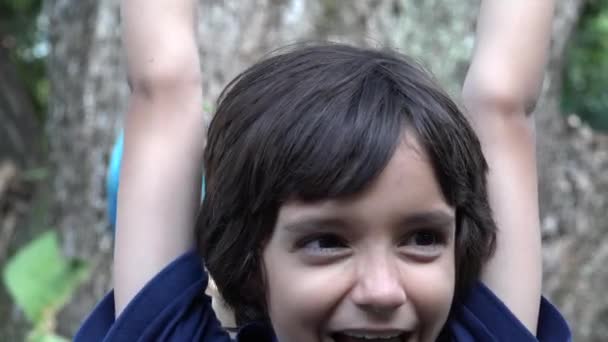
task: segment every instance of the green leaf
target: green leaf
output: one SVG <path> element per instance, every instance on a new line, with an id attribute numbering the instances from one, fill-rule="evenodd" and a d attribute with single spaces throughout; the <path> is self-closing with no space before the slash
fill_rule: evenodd
<path id="1" fill-rule="evenodd" d="M 55 231 L 48 231 L 24 247 L 13 257 L 8 261 L 3 273 L 3 280 L 9 293 L 17 305 L 24 311 L 26 315 L 35 325 L 48 320 L 68 301 L 73 292 L 87 277 L 89 269 L 84 263 L 76 260 L 67 260 L 61 254 Z"/>
<path id="2" fill-rule="evenodd" d="M 30 342 L 69 342 L 69 340 L 68 339 L 61 336 L 56 335 L 52 333 L 32 332 L 28 337 L 27 341 Z"/>

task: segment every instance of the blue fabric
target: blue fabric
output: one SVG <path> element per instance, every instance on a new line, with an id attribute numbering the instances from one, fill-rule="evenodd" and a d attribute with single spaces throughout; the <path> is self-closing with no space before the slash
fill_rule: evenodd
<path id="1" fill-rule="evenodd" d="M 557 309 L 543 297 L 541 297 L 539 317 L 536 337 L 516 318 L 499 298 L 488 288 L 479 281 L 462 303 L 456 303 L 453 316 L 448 322 L 448 328 L 456 341 L 560 341 L 571 341 L 571 333 L 566 322 Z"/>
<path id="2" fill-rule="evenodd" d="M 207 285 L 208 277 L 202 268 L 200 260 L 195 253 L 187 253 L 169 265 L 147 284 L 115 321 L 113 293 L 108 294 L 85 321 L 75 338 L 75 342 L 102 341 L 140 341 L 182 341 L 227 342 L 232 341 L 228 334 L 223 330 L 212 309 L 210 298 L 204 294 Z M 456 303 L 452 318 L 447 323 L 448 338 L 452 341 L 464 342 L 481 341 L 513 341 L 524 342 L 537 340 L 515 317 L 501 301 L 484 284 L 478 283 L 462 303 Z M 571 334 L 567 324 L 555 307 L 542 297 L 538 329 L 538 340 L 555 342 L 571 341 Z M 242 328 L 237 337 L 237 342 L 276 342 L 271 328 L 261 324 L 252 324 Z"/>
<path id="3" fill-rule="evenodd" d="M 117 199 L 119 184 L 120 169 L 124 146 L 124 133 L 121 132 L 113 146 L 108 166 L 106 180 L 106 194 L 107 212 L 108 220 L 113 231 L 115 229 L 117 209 Z M 205 190 L 205 180 L 203 176 L 202 183 L 201 198 L 204 198 Z"/>
<path id="4" fill-rule="evenodd" d="M 107 211 L 108 219 L 111 225 L 112 229 L 114 229 L 116 220 L 117 200 L 119 181 L 120 168 L 123 151 L 124 139 L 123 133 L 121 132 L 112 149 L 106 177 L 106 191 Z"/>
<path id="5" fill-rule="evenodd" d="M 114 320 L 114 299 L 113 292 L 109 293 L 97 306 L 76 335 L 73 341 L 110 341 L 114 342 L 123 341 L 199 341 L 218 342 L 231 341 L 229 335 L 222 329 L 211 307 L 211 299 L 203 293 L 207 286 L 208 279 L 202 268 L 200 260 L 193 252 L 179 258 L 169 265 L 142 289 L 123 311 L 118 319 Z"/>

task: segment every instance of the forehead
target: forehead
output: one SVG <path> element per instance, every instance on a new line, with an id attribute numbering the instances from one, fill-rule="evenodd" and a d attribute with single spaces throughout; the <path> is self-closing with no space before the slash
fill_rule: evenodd
<path id="1" fill-rule="evenodd" d="M 423 149 L 412 134 L 406 134 L 401 140 L 388 164 L 378 177 L 371 182 L 369 186 L 359 193 L 345 198 L 327 199 L 311 202 L 306 202 L 295 199 L 289 201 L 282 206 L 279 212 L 278 223 L 288 220 L 304 218 L 310 215 L 338 215 L 342 214 L 352 217 L 362 217 L 379 216 L 383 217 L 400 216 L 419 212 L 438 211 L 452 212 L 452 208 L 447 204 L 435 175 L 429 159 Z"/>

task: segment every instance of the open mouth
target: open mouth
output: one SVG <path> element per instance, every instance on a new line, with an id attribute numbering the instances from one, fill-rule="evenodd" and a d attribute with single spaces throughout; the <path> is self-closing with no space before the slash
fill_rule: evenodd
<path id="1" fill-rule="evenodd" d="M 338 332 L 331 335 L 335 342 L 404 342 L 408 341 L 411 334 L 407 332 L 401 331 L 388 331 L 386 332 Z"/>

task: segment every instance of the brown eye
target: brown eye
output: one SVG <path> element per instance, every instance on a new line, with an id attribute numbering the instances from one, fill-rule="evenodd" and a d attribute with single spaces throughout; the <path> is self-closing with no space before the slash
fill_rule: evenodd
<path id="1" fill-rule="evenodd" d="M 421 260 L 429 261 L 440 255 L 446 246 L 446 237 L 442 233 L 432 229 L 428 229 L 426 230 L 419 230 L 408 235 L 403 241 L 400 248 L 407 254 L 415 257 L 422 258 Z"/>
<path id="2" fill-rule="evenodd" d="M 306 263 L 313 265 L 323 265 L 336 262 L 351 254 L 352 251 L 347 240 L 338 234 L 326 233 L 319 233 L 310 235 L 299 240 L 295 245 L 296 249 Z"/>
<path id="3" fill-rule="evenodd" d="M 316 236 L 305 240 L 302 244 L 302 248 L 315 251 L 323 251 L 339 249 L 343 248 L 347 248 L 347 246 L 343 240 L 339 237 L 335 235 L 327 234 L 324 235 Z"/>
<path id="4" fill-rule="evenodd" d="M 340 261 L 351 254 L 352 251 L 346 239 L 337 234 L 325 233 L 320 233 L 307 236 L 297 242 L 295 246 L 298 253 L 306 264 L 315 265 L 325 265 Z"/>
<path id="5" fill-rule="evenodd" d="M 432 232 L 419 232 L 414 235 L 413 239 L 415 244 L 419 246 L 431 246 L 435 245 L 439 243 L 439 240 L 436 234 Z"/>

